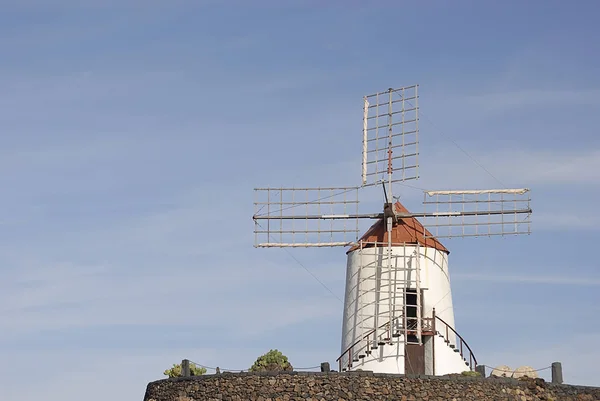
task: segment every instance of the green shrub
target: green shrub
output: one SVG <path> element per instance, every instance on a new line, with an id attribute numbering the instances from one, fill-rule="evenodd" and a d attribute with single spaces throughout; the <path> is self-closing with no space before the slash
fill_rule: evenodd
<path id="1" fill-rule="evenodd" d="M 292 371 L 293 367 L 288 360 L 288 358 L 279 351 L 275 349 L 276 350 L 271 350 L 257 359 L 249 370 L 251 372 L 267 372 L 288 371 Z"/>
<path id="2" fill-rule="evenodd" d="M 180 377 L 182 371 L 181 364 L 173 364 L 173 367 L 164 371 L 163 374 L 171 378 L 176 377 Z M 190 372 L 191 376 L 199 376 L 205 374 L 207 369 L 196 365 L 190 362 Z"/>
<path id="3" fill-rule="evenodd" d="M 479 377 L 482 375 L 478 372 L 474 371 L 464 371 L 460 374 L 463 376 L 472 377 Z"/>

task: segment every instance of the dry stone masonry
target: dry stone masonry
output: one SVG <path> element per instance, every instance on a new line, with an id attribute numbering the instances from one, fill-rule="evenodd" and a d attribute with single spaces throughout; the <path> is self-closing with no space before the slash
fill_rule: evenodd
<path id="1" fill-rule="evenodd" d="M 595 401 L 600 400 L 600 388 L 549 384 L 540 379 L 520 379 L 465 377 L 459 375 L 448 377 L 408 377 L 400 375 L 376 374 L 369 372 L 331 373 L 286 373 L 277 374 L 233 373 L 161 380 L 150 383 L 147 387 L 144 401 L 305 401 L 468 401 Z"/>

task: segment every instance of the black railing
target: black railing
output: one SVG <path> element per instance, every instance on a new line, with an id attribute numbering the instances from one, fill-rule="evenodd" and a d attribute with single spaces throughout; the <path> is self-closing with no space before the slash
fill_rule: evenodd
<path id="1" fill-rule="evenodd" d="M 445 327 L 445 334 L 444 338 L 449 344 L 449 333 L 451 332 L 455 334 L 458 340 L 456 346 L 462 358 L 466 361 L 465 352 L 465 347 L 468 352 L 469 356 L 468 363 L 470 369 L 473 370 L 477 365 L 477 360 L 472 350 L 468 344 L 459 333 L 442 319 L 439 316 L 435 315 L 435 310 L 434 312 L 435 319 L 440 321 Z M 436 327 L 436 332 L 440 332 L 439 331 Z"/>
<path id="2" fill-rule="evenodd" d="M 364 347 L 368 353 L 369 349 L 369 338 L 376 330 L 385 329 L 380 336 L 376 339 L 378 345 L 382 345 L 386 342 L 390 341 L 392 337 L 397 337 L 392 334 L 392 326 L 394 325 L 390 324 L 402 319 L 400 316 L 391 322 L 387 322 L 383 324 L 376 329 L 372 329 L 365 334 L 346 349 L 336 360 L 338 363 L 340 372 L 344 369 L 342 366 L 342 358 L 348 354 L 348 360 L 347 367 L 351 369 L 353 360 L 354 348 L 363 341 L 367 342 Z M 432 331 L 435 326 L 433 318 L 422 318 L 422 331 Z M 407 333 L 410 334 L 416 334 L 416 324 L 414 328 L 408 328 Z M 407 321 L 409 327 L 412 319 L 408 318 Z M 364 348 L 362 346 L 359 350 L 359 352 Z"/>
<path id="3" fill-rule="evenodd" d="M 442 335 L 447 343 L 450 344 L 450 332 L 454 333 L 457 339 L 455 346 L 463 360 L 467 363 L 470 369 L 474 370 L 477 365 L 477 360 L 471 348 L 461 335 L 441 318 L 435 314 L 435 309 L 433 312 L 433 318 L 422 318 L 422 332 L 431 332 Z M 351 368 L 354 360 L 354 348 L 364 340 L 366 344 L 357 351 L 359 352 L 365 349 L 365 353 L 369 353 L 369 337 L 378 330 L 385 329 L 378 338 L 373 340 L 378 345 L 382 345 L 387 342 L 391 341 L 394 336 L 392 332 L 393 323 L 400 319 L 400 317 L 395 319 L 391 322 L 387 322 L 383 324 L 376 329 L 372 329 L 365 334 L 346 349 L 336 360 L 338 363 L 340 372 L 347 368 Z M 445 336 L 438 330 L 436 321 L 442 322 L 444 328 Z M 416 334 L 416 327 L 408 327 L 407 334 Z M 348 359 L 346 368 L 342 366 L 342 359 L 347 355 Z M 409 321 L 413 319 L 408 318 L 407 321 L 407 326 L 412 326 Z M 465 352 L 468 352 L 468 361 L 465 356 Z"/>

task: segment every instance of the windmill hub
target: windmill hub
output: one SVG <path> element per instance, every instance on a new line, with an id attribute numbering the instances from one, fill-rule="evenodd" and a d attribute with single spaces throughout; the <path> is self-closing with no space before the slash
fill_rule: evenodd
<path id="1" fill-rule="evenodd" d="M 385 203 L 384 206 L 384 211 L 383 218 L 386 219 L 390 217 L 393 219 L 395 225 L 398 221 L 398 217 L 399 217 L 398 213 L 394 210 L 394 206 L 393 203 Z"/>

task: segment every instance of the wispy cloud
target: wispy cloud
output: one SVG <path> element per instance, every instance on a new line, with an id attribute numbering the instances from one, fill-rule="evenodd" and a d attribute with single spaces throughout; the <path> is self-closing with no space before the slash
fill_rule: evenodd
<path id="1" fill-rule="evenodd" d="M 124 2 L 112 0 L 89 0 L 84 3 L 70 0 L 61 0 L 55 1 L 50 4 L 42 0 L 4 0 L 3 3 L 8 7 L 19 9 L 23 8 L 28 9 L 32 9 L 49 8 L 55 10 L 62 10 L 67 9 L 72 11 L 73 9 L 80 10 L 116 9 L 134 7 L 140 6 L 163 9 L 178 6 L 189 6 L 194 5 L 207 6 L 217 3 L 213 0 L 175 0 L 167 6 L 163 2 L 156 0 L 145 1 L 141 0 L 128 0 Z"/>
<path id="2" fill-rule="evenodd" d="M 569 344 L 585 344 L 597 341 L 600 333 L 592 332 L 572 334 L 567 337 L 557 337 L 549 333 L 544 334 L 547 338 L 542 342 L 526 340 L 519 345 L 512 343 L 510 348 L 499 351 L 491 349 L 482 355 L 485 364 L 493 367 L 501 365 L 507 365 L 514 369 L 520 366 L 530 366 L 536 369 L 544 369 L 538 374 L 549 381 L 551 377 L 549 367 L 554 361 L 562 362 L 564 382 L 569 384 L 597 386 L 597 378 L 595 371 L 600 353 L 592 347 L 573 347 Z M 487 373 L 492 373 L 489 368 Z"/>
<path id="3" fill-rule="evenodd" d="M 594 187 L 600 185 L 600 150 L 593 148 L 582 148 L 578 150 L 566 150 L 553 148 L 525 150 L 514 147 L 508 147 L 493 150 L 487 149 L 469 149 L 468 153 L 475 158 L 477 162 L 506 185 L 510 187 L 517 187 L 528 186 L 532 188 L 583 185 Z M 488 187 L 503 187 L 492 176 L 459 150 L 450 144 L 450 148 L 444 150 L 436 149 L 422 150 L 422 179 L 414 184 L 428 189 L 460 187 L 476 188 L 484 185 Z"/>
<path id="4" fill-rule="evenodd" d="M 3 325 L 3 338 L 28 332 L 108 325 L 142 325 L 151 324 L 174 325 L 216 326 L 224 330 L 237 330 L 238 334 L 251 335 L 307 320 L 337 315 L 340 306 L 321 296 L 300 297 L 303 288 L 308 289 L 314 285 L 305 272 L 283 266 L 248 265 L 237 259 L 223 258 L 223 264 L 212 263 L 203 268 L 195 269 L 166 266 L 162 270 L 151 264 L 132 273 L 116 268 L 91 268 L 84 266 L 63 266 L 38 268 L 36 275 L 30 270 L 10 280 L 10 286 L 3 291 L 0 304 L 7 319 Z M 281 286 L 295 281 L 297 288 L 285 298 L 280 298 L 284 293 L 277 290 L 268 292 L 270 286 Z M 196 302 L 181 302 L 189 297 L 216 306 L 199 310 Z M 176 304 L 179 311 L 175 314 L 170 312 Z M 237 316 L 235 320 L 226 319 L 228 315 Z M 190 316 L 197 316 L 200 320 L 190 320 Z M 240 303 L 238 296 L 242 296 L 246 299 Z M 259 292 L 253 296 L 253 289 Z"/>
<path id="5" fill-rule="evenodd" d="M 96 389 L 88 398 L 93 400 L 112 399 L 142 400 L 148 382 L 165 378 L 163 371 L 184 359 L 189 359 L 197 363 L 212 367 L 219 367 L 223 370 L 247 370 L 257 357 L 268 351 L 269 347 L 265 347 L 239 338 L 229 341 L 229 346 L 218 349 L 219 342 L 206 341 L 199 335 L 196 346 L 182 346 L 175 344 L 167 349 L 156 347 L 137 349 L 122 349 L 114 351 L 105 349 L 41 350 L 10 351 L 4 354 L 11 363 L 0 366 L 0 373 L 4 379 L 0 388 L 0 398 L 8 400 L 27 400 L 44 398 L 59 399 L 76 399 L 91 388 Z M 271 346 L 278 347 L 289 357 L 292 364 L 297 367 L 311 367 L 319 364 L 327 350 L 316 344 L 310 347 L 298 347 L 290 342 L 280 342 Z M 20 383 L 21 372 L 30 368 L 32 363 L 37 366 L 54 366 L 37 380 L 36 385 L 23 387 Z M 66 375 L 72 379 L 72 383 L 67 386 L 60 381 Z M 106 378 L 113 376 L 110 387 L 106 385 Z M 115 374 L 116 370 L 128 374 Z"/>
<path id="6" fill-rule="evenodd" d="M 565 208 L 573 210 L 562 211 L 556 208 L 555 213 L 545 212 L 539 213 L 535 213 L 534 222 L 535 226 L 542 229 L 553 230 L 559 230 L 563 229 L 588 231 L 600 229 L 600 216 L 598 216 L 598 211 L 594 208 L 590 209 L 588 204 L 585 208 L 577 210 L 577 206 L 573 205 L 574 201 L 564 204 Z"/>
<path id="7" fill-rule="evenodd" d="M 194 357 L 201 360 L 212 362 L 230 360 L 233 353 L 240 353 L 249 359 L 251 354 L 245 354 L 246 350 L 233 348 L 229 351 L 218 352 L 208 344 L 203 347 L 179 347 L 167 350 L 162 349 L 120 350 L 117 354 L 106 350 L 87 350 L 82 355 L 82 350 L 53 350 L 11 351 L 5 354 L 13 367 L 25 368 L 33 363 L 39 366 L 55 366 L 40 378 L 37 385 L 24 387 L 20 384 L 20 375 L 6 363 L 0 368 L 0 372 L 4 378 L 0 391 L 0 398 L 13 400 L 24 400 L 44 397 L 54 399 L 76 399 L 85 389 L 96 388 L 91 399 L 114 398 L 115 391 L 124 399 L 142 399 L 147 382 L 164 378 L 163 371 L 182 359 Z M 73 384 L 67 387 L 59 381 L 63 374 L 73 378 Z M 114 375 L 115 369 L 130 371 L 125 375 Z M 115 376 L 111 386 L 106 386 L 106 377 Z M 132 381 L 136 385 L 129 385 Z"/>
<path id="8" fill-rule="evenodd" d="M 534 185 L 561 185 L 584 184 L 594 186 L 600 185 L 600 149 L 589 148 L 576 151 L 554 150 L 545 150 L 529 152 L 521 150 L 503 154 L 493 154 L 484 158 L 484 162 L 488 160 L 494 165 L 496 171 L 501 171 L 500 166 L 504 165 L 505 171 L 502 175 L 519 177 L 519 181 Z"/>
<path id="9" fill-rule="evenodd" d="M 500 113 L 518 109 L 525 110 L 532 107 L 538 108 L 547 107 L 582 106 L 596 106 L 600 105 L 600 89 L 565 90 L 545 89 L 539 89 L 537 90 L 521 90 L 491 93 L 469 96 L 465 99 L 469 106 L 488 112 Z"/>
<path id="10" fill-rule="evenodd" d="M 472 274 L 459 273 L 452 274 L 452 280 L 463 281 L 492 282 L 490 283 L 513 283 L 536 284 L 541 284 L 565 286 L 600 286 L 600 278 L 574 277 L 563 276 L 565 277 L 537 275 L 533 276 L 507 275 Z"/>

